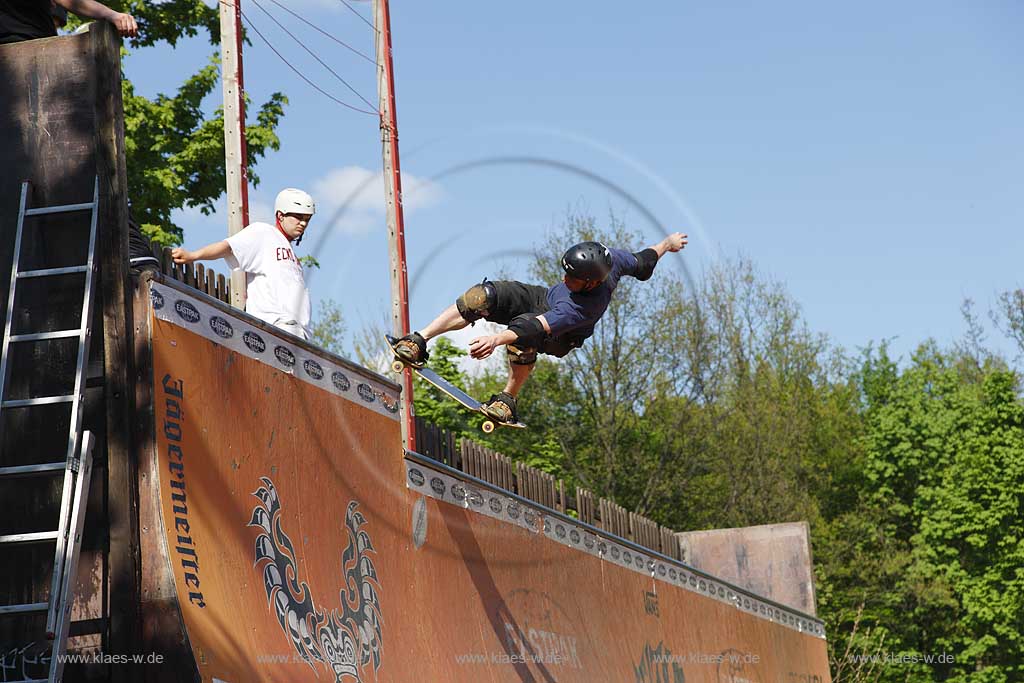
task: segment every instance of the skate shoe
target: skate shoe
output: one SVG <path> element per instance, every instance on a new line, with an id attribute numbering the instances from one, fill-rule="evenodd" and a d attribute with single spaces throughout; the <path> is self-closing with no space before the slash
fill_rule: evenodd
<path id="1" fill-rule="evenodd" d="M 394 344 L 393 351 L 398 358 L 407 364 L 419 367 L 423 366 L 429 357 L 429 354 L 426 349 L 426 341 L 418 332 L 414 332 L 401 338 Z"/>
<path id="2" fill-rule="evenodd" d="M 506 392 L 501 392 L 493 395 L 488 401 L 482 404 L 481 409 L 487 416 L 497 421 L 510 424 L 518 422 L 516 411 L 516 398 Z"/>

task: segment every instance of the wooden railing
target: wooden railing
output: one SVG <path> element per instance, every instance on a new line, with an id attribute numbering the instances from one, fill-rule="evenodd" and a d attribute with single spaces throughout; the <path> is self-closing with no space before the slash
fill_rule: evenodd
<path id="1" fill-rule="evenodd" d="M 492 451 L 481 445 L 463 438 L 460 442 L 460 448 L 462 455 L 463 469 L 466 473 L 484 480 L 510 491 L 515 489 L 517 472 L 512 460 L 506 456 Z"/>
<path id="2" fill-rule="evenodd" d="M 456 469 L 469 472 L 465 468 L 463 455 L 458 447 L 455 436 L 450 432 L 416 415 L 415 419 L 416 439 L 416 451 L 425 456 L 436 460 Z"/>
<path id="3" fill-rule="evenodd" d="M 598 525 L 597 516 L 595 510 L 593 493 L 586 489 L 576 487 L 575 508 L 580 521 L 596 526 Z"/>
<path id="4" fill-rule="evenodd" d="M 565 514 L 575 515 L 580 521 L 597 527 L 649 549 L 678 560 L 682 559 L 679 545 L 674 531 L 636 513 L 630 511 L 606 498 L 597 498 L 589 490 L 577 487 L 574 496 L 567 495 L 564 481 L 548 473 L 512 459 L 469 439 L 459 439 L 457 448 L 453 433 L 417 417 L 416 422 L 417 452 L 532 501 Z"/>
<path id="5" fill-rule="evenodd" d="M 205 293 L 225 303 L 231 303 L 230 294 L 230 280 L 201 264 L 175 264 L 171 256 L 171 249 L 163 248 L 160 255 L 160 269 L 164 275 Z"/>

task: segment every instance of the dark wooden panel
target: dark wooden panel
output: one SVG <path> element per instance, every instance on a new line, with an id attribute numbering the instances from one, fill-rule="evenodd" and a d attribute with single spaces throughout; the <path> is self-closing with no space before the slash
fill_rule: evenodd
<path id="1" fill-rule="evenodd" d="M 100 179 L 100 200 L 98 253 L 103 296 L 103 336 L 107 436 L 110 611 L 110 648 L 112 652 L 136 652 L 139 629 L 139 571 L 137 512 L 137 470 L 130 429 L 134 400 L 131 384 L 134 351 L 132 315 L 128 294 L 128 206 L 120 64 L 120 38 L 108 22 L 95 22 L 89 36 L 93 44 L 95 84 L 95 128 L 96 172 Z M 131 680 L 136 672 L 129 666 L 112 667 L 113 680 Z"/>
<path id="2" fill-rule="evenodd" d="M 97 289 L 83 427 L 95 433 L 97 444 L 72 633 L 101 635 L 107 650 L 127 652 L 121 643 L 109 639 L 108 603 L 121 610 L 125 600 L 137 604 L 130 591 L 133 577 L 110 593 L 108 514 L 112 510 L 119 526 L 132 525 L 135 513 L 130 501 L 135 479 L 124 470 L 128 450 L 125 411 L 110 419 L 111 397 L 123 404 L 129 362 L 124 362 L 131 326 L 125 311 L 127 237 L 124 150 L 120 84 L 120 40 L 110 25 L 99 21 L 85 34 L 0 46 L 0 226 L 0 315 L 5 317 L 22 181 L 32 182 L 28 206 L 48 206 L 91 201 L 96 175 L 100 176 L 99 239 L 97 252 L 101 259 L 101 276 Z M 30 218 L 24 223 L 22 269 L 84 264 L 89 225 L 88 212 Z M 5 415 L 0 463 L 23 464 L 64 459 L 68 427 L 67 416 L 35 409 Z M 37 282 L 20 290 L 14 313 L 22 332 L 45 331 L 78 327 L 84 290 L 81 276 Z M 12 386 L 33 396 L 50 394 L 73 379 L 75 344 L 63 350 L 53 342 L 23 349 L 30 377 L 17 376 Z M 44 595 L 49 591 L 47 574 L 14 565 L 4 556 L 0 569 L 5 582 L 0 593 Z M 69 667 L 66 680 L 109 675 L 111 671 Z M 113 556 L 132 552 L 130 534 L 119 533 Z M 45 505 L 60 502 L 52 492 L 37 501 L 41 518 Z M 99 368 L 117 368 L 114 384 L 105 383 Z M 120 477 L 113 499 L 108 497 L 110 478 Z M 12 642 L 0 632 L 0 650 Z M 43 554 L 53 557 L 50 545 Z M 122 632 L 138 630 L 127 625 Z"/>

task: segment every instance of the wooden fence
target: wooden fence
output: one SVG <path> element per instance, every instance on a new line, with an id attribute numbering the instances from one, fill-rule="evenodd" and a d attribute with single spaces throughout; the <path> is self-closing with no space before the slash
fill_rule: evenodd
<path id="1" fill-rule="evenodd" d="M 457 447 L 452 433 L 417 417 L 416 422 L 417 452 L 527 499 L 564 514 L 574 514 L 580 520 L 671 558 L 681 560 L 680 548 L 674 531 L 604 498 L 597 498 L 589 490 L 577 487 L 574 496 L 567 495 L 564 481 L 548 473 L 510 458 L 468 439 L 459 439 Z"/>
<path id="2" fill-rule="evenodd" d="M 471 473 L 465 466 L 464 451 L 460 450 L 452 433 L 416 415 L 415 419 L 416 441 L 416 450 L 420 454 L 443 463 L 453 468 Z"/>
<path id="3" fill-rule="evenodd" d="M 175 264 L 171 256 L 171 249 L 163 248 L 160 255 L 161 272 L 168 277 L 181 282 L 221 301 L 230 304 L 230 280 L 201 264 Z"/>

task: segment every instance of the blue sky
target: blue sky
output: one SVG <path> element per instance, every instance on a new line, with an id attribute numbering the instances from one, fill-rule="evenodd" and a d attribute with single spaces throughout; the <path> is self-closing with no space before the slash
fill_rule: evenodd
<path id="1" fill-rule="evenodd" d="M 607 2 L 429 3 L 395 0 L 391 5 L 402 161 L 407 192 L 407 232 L 414 327 L 421 326 L 473 282 L 499 271 L 525 277 L 525 252 L 573 206 L 604 217 L 611 208 L 651 243 L 666 229 L 689 232 L 692 246 L 678 259 L 695 274 L 721 256 L 742 253 L 787 286 L 811 325 L 848 349 L 895 336 L 895 352 L 905 354 L 929 336 L 948 344 L 963 333 L 959 302 L 971 296 L 985 312 L 1000 291 L 1024 285 L 1020 264 L 1024 243 L 1024 53 L 1024 5 L 1016 1 L 848 3 L 654 2 L 638 6 Z M 342 108 L 304 83 L 254 33 L 244 55 L 246 86 L 255 104 L 279 89 L 291 99 L 280 132 L 282 147 L 259 162 L 260 186 L 252 191 L 252 219 L 269 218 L 274 194 L 284 186 L 311 190 L 321 208 L 300 251 L 314 248 L 323 268 L 309 279 L 314 300 L 329 297 L 341 304 L 351 330 L 387 315 L 389 297 L 388 262 L 380 182 L 380 141 L 376 118 Z M 243 0 L 243 12 L 308 79 L 340 99 L 364 105 L 258 9 L 257 1 L 369 100 L 376 103 L 375 68 L 264 0 Z M 214 48 L 201 38 L 130 54 L 125 67 L 140 93 L 168 92 L 207 61 Z M 373 31 L 338 0 L 278 0 L 329 33 L 372 56 Z M 196 247 L 225 236 L 224 218 L 183 212 L 187 247 Z M 369 185 L 339 218 L 336 207 L 364 182 Z M 993 345 L 1008 351 L 1011 346 L 993 333 Z M 351 4 L 370 19 L 369 2 Z"/>

